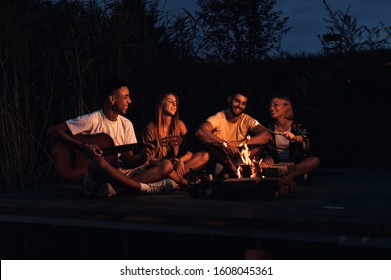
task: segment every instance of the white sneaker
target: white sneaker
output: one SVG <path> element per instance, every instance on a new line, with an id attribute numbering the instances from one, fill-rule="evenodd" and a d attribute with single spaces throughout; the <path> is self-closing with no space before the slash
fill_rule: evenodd
<path id="1" fill-rule="evenodd" d="M 178 185 L 176 182 L 170 179 L 163 179 L 163 180 L 152 183 L 150 183 L 147 184 L 150 188 L 147 190 L 143 192 L 147 194 L 157 193 L 172 192 Z"/>
<path id="2" fill-rule="evenodd" d="M 116 190 L 114 189 L 112 185 L 106 182 L 103 182 L 98 188 L 97 193 L 98 197 L 102 198 L 106 198 L 116 196 L 117 194 Z"/>

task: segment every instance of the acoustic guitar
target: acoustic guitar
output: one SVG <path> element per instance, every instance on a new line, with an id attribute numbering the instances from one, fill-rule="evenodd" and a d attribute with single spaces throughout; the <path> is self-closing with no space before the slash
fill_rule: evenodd
<path id="1" fill-rule="evenodd" d="M 84 152 L 61 141 L 55 141 L 52 146 L 51 151 L 52 160 L 56 171 L 60 177 L 67 181 L 79 181 L 83 179 L 84 175 L 87 171 L 91 159 Z M 133 151 L 137 150 L 138 144 L 131 144 L 115 146 L 111 137 L 103 132 L 98 134 L 90 135 L 79 134 L 72 136 L 80 142 L 86 144 L 94 144 L 100 147 L 103 152 L 104 159 L 109 162 L 112 166 L 116 166 L 118 157 L 118 153 L 123 153 L 129 151 Z M 181 144 L 182 140 L 181 136 L 170 136 L 165 138 L 160 139 L 154 143 L 163 146 Z"/>

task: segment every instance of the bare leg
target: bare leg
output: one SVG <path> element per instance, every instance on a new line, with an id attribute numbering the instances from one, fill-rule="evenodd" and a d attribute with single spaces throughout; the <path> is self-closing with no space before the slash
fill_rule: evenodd
<path id="1" fill-rule="evenodd" d="M 290 174 L 294 177 L 308 173 L 319 167 L 320 163 L 320 159 L 317 157 L 308 157 L 306 158 L 305 158 L 300 162 L 296 164 L 295 169 L 295 171 Z"/>
<path id="2" fill-rule="evenodd" d="M 133 179 L 139 182 L 148 183 L 155 182 L 160 180 L 168 176 L 173 170 L 173 165 L 171 161 L 166 159 L 165 159 L 161 161 L 154 162 L 149 166 L 147 166 L 147 169 L 140 174 L 137 175 L 133 177 Z"/>
<path id="3" fill-rule="evenodd" d="M 181 179 L 175 170 L 171 172 L 168 176 L 169 179 L 171 179 L 177 183 L 183 185 L 187 185 L 188 183 L 188 181 L 186 179 L 182 178 Z"/>
<path id="4" fill-rule="evenodd" d="M 185 171 L 185 175 L 188 174 L 190 169 L 198 170 L 209 161 L 209 154 L 206 152 L 199 152 L 195 154 L 194 154 L 192 158 L 184 164 Z M 175 170 L 170 173 L 168 177 L 176 182 L 176 183 L 184 185 L 188 185 L 188 180 L 184 178 L 180 178 L 180 177 Z"/>
<path id="5" fill-rule="evenodd" d="M 185 164 L 185 174 L 189 174 L 188 173 L 190 169 L 198 170 L 203 166 L 209 161 L 209 153 L 207 152 L 199 152 L 195 154 L 194 154 L 192 158 L 188 161 Z"/>
<path id="6" fill-rule="evenodd" d="M 173 165 L 169 160 L 165 160 L 151 164 L 151 167 L 147 167 L 147 169 L 140 174 L 137 175 L 132 178 L 130 178 L 125 175 L 102 158 L 94 158 L 89 167 L 89 173 L 91 177 L 98 181 L 108 182 L 117 188 L 122 189 L 132 189 L 139 190 L 141 186 L 140 182 L 147 183 L 154 182 L 160 180 L 168 175 L 173 169 Z"/>
<path id="7" fill-rule="evenodd" d="M 205 147 L 209 153 L 212 159 L 213 158 L 216 162 L 220 163 L 234 178 L 236 175 L 236 166 L 233 162 L 228 156 L 225 151 L 218 147 L 211 145 L 205 145 Z"/>
<path id="8" fill-rule="evenodd" d="M 109 164 L 107 161 L 102 158 L 94 158 L 91 163 L 88 171 L 91 177 L 97 181 L 108 182 L 114 186 L 119 186 L 125 188 L 138 190 L 142 187 L 140 183 L 128 177 L 123 174 L 117 169 Z"/>

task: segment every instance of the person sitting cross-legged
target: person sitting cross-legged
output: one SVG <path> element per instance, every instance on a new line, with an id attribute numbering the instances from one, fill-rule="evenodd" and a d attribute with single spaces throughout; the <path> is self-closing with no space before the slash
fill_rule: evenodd
<path id="1" fill-rule="evenodd" d="M 265 146 L 272 138 L 270 133 L 255 119 L 243 112 L 247 105 L 249 94 L 244 91 L 236 91 L 228 97 L 228 108 L 219 112 L 214 115 L 209 117 L 196 131 L 196 135 L 203 144 L 209 153 L 211 158 L 216 164 L 213 176 L 228 177 L 234 178 L 237 177 L 237 168 L 236 164 L 240 161 L 242 148 L 246 145 L 250 149 L 249 153 L 251 160 L 258 156 Z"/>
<path id="2" fill-rule="evenodd" d="M 291 101 L 287 96 L 282 95 L 280 96 L 276 96 L 271 99 L 269 107 L 269 114 L 273 121 L 268 126 L 269 129 L 274 132 L 273 137 L 273 141 L 268 145 L 267 154 L 264 159 L 264 163 L 268 165 L 281 162 L 295 162 L 295 170 L 290 175 L 294 178 L 302 180 L 306 180 L 307 175 L 320 166 L 320 159 L 313 154 L 307 130 L 301 122 L 294 120 L 294 113 Z"/>
<path id="3" fill-rule="evenodd" d="M 193 136 L 189 133 L 185 124 L 179 117 L 179 98 L 177 94 L 171 91 L 162 95 L 156 105 L 155 119 L 147 124 L 143 133 L 143 143 L 146 144 L 153 142 L 156 146 L 155 153 L 155 159 L 159 160 L 166 159 L 170 159 L 174 165 L 174 170 L 167 176 L 172 179 L 177 183 L 181 185 L 189 185 L 187 176 L 191 168 L 196 171 L 201 169 L 205 165 L 209 159 L 209 154 L 205 151 L 197 150 L 198 146 Z"/>

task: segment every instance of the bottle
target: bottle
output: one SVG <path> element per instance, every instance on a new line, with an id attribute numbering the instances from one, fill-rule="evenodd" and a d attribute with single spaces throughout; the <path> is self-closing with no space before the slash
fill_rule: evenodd
<path id="1" fill-rule="evenodd" d="M 190 168 L 189 171 L 189 182 L 188 191 L 191 198 L 198 198 L 199 196 L 199 185 L 197 181 L 196 172 L 194 169 Z"/>
<path id="2" fill-rule="evenodd" d="M 191 185 L 197 183 L 195 170 L 191 168 L 189 170 L 189 185 Z"/>
<path id="3" fill-rule="evenodd" d="M 206 169 L 204 167 L 201 172 L 201 182 L 202 184 L 206 184 L 208 183 L 208 179 L 209 179 L 207 175 Z"/>

